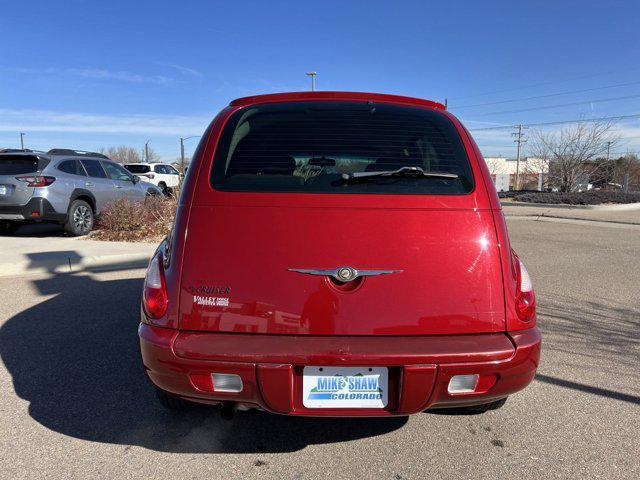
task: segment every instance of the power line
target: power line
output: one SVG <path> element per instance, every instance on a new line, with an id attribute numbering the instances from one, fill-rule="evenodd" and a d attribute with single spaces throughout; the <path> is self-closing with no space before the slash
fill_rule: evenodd
<path id="1" fill-rule="evenodd" d="M 578 90 L 567 91 L 543 95 L 515 98 L 506 100 L 459 106 L 453 108 L 456 109 L 469 108 L 501 104 L 532 100 L 579 93 L 584 93 L 588 92 L 620 87 L 629 86 L 640 84 L 639 80 L 634 82 L 624 83 Z"/>
<path id="2" fill-rule="evenodd" d="M 581 105 L 589 103 L 600 103 L 612 101 L 624 100 L 636 98 L 640 98 L 640 94 L 636 94 L 634 95 L 630 95 L 618 97 L 613 97 L 602 99 L 596 99 L 560 104 L 542 106 L 536 107 L 532 107 L 524 109 L 510 110 L 496 112 L 484 113 L 478 115 L 482 116 L 497 115 L 505 114 L 518 113 L 539 110 L 558 108 Z"/>
<path id="3" fill-rule="evenodd" d="M 558 80 L 543 82 L 505 89 L 497 90 L 492 91 L 483 93 L 468 95 L 457 97 L 449 97 L 449 99 L 458 99 L 471 98 L 513 91 L 523 90 L 524 89 L 547 85 L 550 85 L 567 82 L 568 81 L 579 80 L 588 78 L 592 78 L 604 75 L 608 75 L 616 72 L 614 71 L 610 71 L 593 74 L 584 75 L 573 77 L 563 79 L 565 80 L 556 81 Z"/>
<path id="4" fill-rule="evenodd" d="M 628 115 L 610 116 L 606 117 L 588 118 L 547 122 L 532 123 L 522 124 L 531 127 L 538 126 L 555 125 L 576 123 L 601 121 L 612 120 L 622 120 L 636 118 L 640 118 L 640 114 L 630 114 Z M 482 131 L 502 129 L 510 129 L 517 128 L 517 125 L 506 125 L 504 126 L 486 127 L 469 129 L 469 131 Z"/>

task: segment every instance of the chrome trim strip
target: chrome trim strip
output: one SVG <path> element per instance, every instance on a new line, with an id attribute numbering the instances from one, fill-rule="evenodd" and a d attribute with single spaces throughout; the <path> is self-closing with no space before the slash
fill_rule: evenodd
<path id="1" fill-rule="evenodd" d="M 401 270 L 361 270 L 346 266 L 333 269 L 315 269 L 293 268 L 289 268 L 288 271 L 313 275 L 330 276 L 341 282 L 345 282 L 354 280 L 359 277 L 372 276 L 404 272 Z"/>

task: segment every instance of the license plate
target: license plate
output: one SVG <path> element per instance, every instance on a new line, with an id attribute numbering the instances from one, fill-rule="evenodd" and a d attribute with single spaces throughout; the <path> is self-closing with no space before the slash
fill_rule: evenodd
<path id="1" fill-rule="evenodd" d="M 303 405 L 308 408 L 385 408 L 388 401 L 388 369 L 384 367 L 321 367 L 309 366 L 303 368 Z"/>
<path id="2" fill-rule="evenodd" d="M 6 186 L 2 185 L 0 185 L 0 195 L 6 195 L 8 190 Z"/>

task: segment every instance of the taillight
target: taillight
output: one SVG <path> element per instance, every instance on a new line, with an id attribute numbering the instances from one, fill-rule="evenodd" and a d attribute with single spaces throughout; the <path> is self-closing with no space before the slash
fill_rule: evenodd
<path id="1" fill-rule="evenodd" d="M 168 304 L 168 299 L 164 271 L 162 263 L 162 255 L 159 251 L 152 259 L 149 264 L 145 278 L 143 296 L 143 308 L 146 314 L 149 318 L 156 319 L 161 317 L 166 313 Z"/>
<path id="2" fill-rule="evenodd" d="M 153 173 L 148 173 L 144 175 L 150 179 L 153 179 L 155 176 L 155 174 Z"/>
<path id="3" fill-rule="evenodd" d="M 523 321 L 528 322 L 534 320 L 536 307 L 535 295 L 530 277 L 526 268 L 521 260 L 516 257 L 517 263 L 517 272 L 518 286 L 515 305 L 518 318 Z"/>
<path id="4" fill-rule="evenodd" d="M 43 187 L 51 185 L 55 181 L 55 177 L 47 176 L 31 175 L 33 176 L 24 176 L 16 177 L 17 180 L 27 183 L 27 187 Z"/>

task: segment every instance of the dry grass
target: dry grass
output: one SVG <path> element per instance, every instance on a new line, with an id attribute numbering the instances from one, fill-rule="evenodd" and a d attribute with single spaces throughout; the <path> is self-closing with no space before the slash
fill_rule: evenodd
<path id="1" fill-rule="evenodd" d="M 160 196 L 146 197 L 145 202 L 133 202 L 126 198 L 117 200 L 107 205 L 102 211 L 99 218 L 96 222 L 95 229 L 90 236 L 90 239 L 112 241 L 135 241 L 158 242 L 168 234 L 171 228 L 177 205 L 176 197 L 168 198 Z"/>

